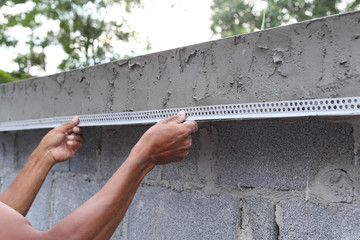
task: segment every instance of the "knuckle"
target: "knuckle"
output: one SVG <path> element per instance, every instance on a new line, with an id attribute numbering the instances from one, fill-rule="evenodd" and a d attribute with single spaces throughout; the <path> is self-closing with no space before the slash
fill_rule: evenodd
<path id="1" fill-rule="evenodd" d="M 189 129 L 187 127 L 183 127 L 181 130 L 181 134 L 186 136 L 189 135 Z"/>

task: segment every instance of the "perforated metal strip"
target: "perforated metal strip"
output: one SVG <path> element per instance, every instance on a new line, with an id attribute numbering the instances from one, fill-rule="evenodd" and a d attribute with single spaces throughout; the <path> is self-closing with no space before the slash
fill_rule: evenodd
<path id="1" fill-rule="evenodd" d="M 145 124 L 157 122 L 162 119 L 167 118 L 176 114 L 181 110 L 185 110 L 187 114 L 187 120 L 203 120 L 207 121 L 233 119 L 252 119 L 275 118 L 307 117 L 312 116 L 341 116 L 360 115 L 360 97 L 349 97 L 345 98 L 337 98 L 323 99 L 264 102 L 237 104 L 202 106 L 178 108 L 155 110 L 130 112 L 84 115 L 79 116 L 80 121 L 79 126 L 96 126 L 119 125 Z M 47 128 L 53 128 L 71 120 L 73 116 L 69 117 L 59 117 L 29 120 L 5 122 L 0 122 L 0 131 L 6 131 Z"/>

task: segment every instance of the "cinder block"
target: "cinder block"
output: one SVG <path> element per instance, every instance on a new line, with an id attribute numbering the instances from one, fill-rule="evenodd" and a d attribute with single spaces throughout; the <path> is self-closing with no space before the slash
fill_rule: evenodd
<path id="1" fill-rule="evenodd" d="M 319 119 L 307 119 L 294 122 L 288 122 L 276 120 L 241 121 L 221 122 L 217 123 L 217 128 L 219 136 L 219 160 L 223 166 L 220 177 L 219 182 L 223 184 L 237 185 L 251 187 L 265 187 L 286 190 L 300 190 L 306 185 L 307 181 L 312 179 L 321 167 L 333 164 L 336 165 L 344 165 L 348 166 L 352 164 L 354 153 L 354 142 L 351 125 L 346 123 L 332 123 L 328 121 Z"/>
<path id="2" fill-rule="evenodd" d="M 0 168 L 6 167 L 9 168 L 13 168 L 16 166 L 15 161 L 14 142 L 15 144 L 15 134 L 7 132 L 0 132 Z"/>
<path id="3" fill-rule="evenodd" d="M 26 217 L 31 223 L 33 227 L 39 230 L 43 231 L 48 230 L 49 226 L 49 222 L 51 198 L 51 176 L 48 176 L 44 182 L 31 207 Z M 16 177 L 18 173 L 14 172 L 7 175 L 4 178 L 2 189 L 3 192 L 13 181 Z"/>
<path id="4" fill-rule="evenodd" d="M 163 165 L 162 174 L 162 179 L 165 180 L 183 180 L 192 181 L 197 179 L 197 171 L 198 167 L 197 166 L 199 155 L 199 134 L 198 132 L 193 134 L 192 146 L 190 150 L 189 155 L 185 157 L 182 161 L 174 163 Z"/>
<path id="5" fill-rule="evenodd" d="M 248 226 L 251 230 L 252 239 L 254 240 L 273 239 L 277 239 L 278 233 L 277 226 L 275 220 L 275 207 L 274 203 L 269 200 L 259 197 L 246 197 L 244 200 L 244 206 L 243 210 L 244 214 L 247 214 L 247 223 L 244 218 L 242 223 L 244 228 Z"/>
<path id="6" fill-rule="evenodd" d="M 128 214 L 128 240 L 147 239 L 177 239 L 181 240 L 185 239 L 189 240 L 208 239 L 237 239 L 237 227 L 241 219 L 241 212 L 237 201 L 233 198 L 222 196 L 208 196 L 187 192 L 176 193 L 168 189 L 163 189 L 155 187 L 141 187 L 135 197 Z"/>
<path id="7" fill-rule="evenodd" d="M 28 219 L 36 229 L 44 231 L 49 229 L 50 208 L 51 204 L 51 183 L 52 181 L 50 176 L 48 176 L 45 181 L 36 198 L 29 212 L 26 217 L 28 218 Z"/>
<path id="8" fill-rule="evenodd" d="M 53 208 L 52 217 L 52 224 L 54 225 L 82 204 L 100 190 L 104 183 L 82 179 L 73 178 L 57 177 L 54 183 Z"/>
<path id="9" fill-rule="evenodd" d="M 280 228 L 280 239 L 285 240 L 289 239 L 294 240 L 299 239 L 344 239 L 355 240 L 360 239 L 360 204 L 354 204 L 351 205 L 338 203 L 329 205 L 300 202 L 294 201 L 286 201 L 280 204 L 279 215 L 279 219 L 277 218 Z"/>
<path id="10" fill-rule="evenodd" d="M 20 169 L 24 166 L 31 154 L 35 149 L 38 145 L 44 136 L 48 133 L 49 129 L 41 129 L 37 130 L 32 130 L 18 131 L 17 134 L 15 144 L 15 150 L 18 164 L 18 168 Z"/>
<path id="11" fill-rule="evenodd" d="M 130 152 L 133 147 L 150 126 L 122 126 L 114 128 L 105 128 L 102 134 L 101 153 L 101 170 L 100 168 L 101 175 L 108 178 L 112 176 L 115 172 L 127 158 Z M 158 168 L 154 168 L 148 175 L 147 177 L 151 179 L 156 179 L 157 175 Z"/>
<path id="12" fill-rule="evenodd" d="M 7 174 L 3 177 L 2 181 L 2 185 L 1 192 L 5 191 L 10 185 L 16 177 L 18 173 L 19 172 L 13 172 L 8 174 Z"/>
<path id="13" fill-rule="evenodd" d="M 17 134 L 15 144 L 15 155 L 17 159 L 17 165 L 18 169 L 21 169 L 24 165 L 32 153 L 38 145 L 42 139 L 51 129 L 41 129 L 37 130 L 31 130 L 21 131 L 17 132 Z M 52 169 L 54 171 L 69 171 L 69 161 L 66 161 L 61 163 L 57 163 Z"/>
<path id="14" fill-rule="evenodd" d="M 89 199 L 101 189 L 106 182 L 99 182 L 82 179 L 73 178 L 57 177 L 54 184 L 53 206 L 52 217 L 52 226 L 56 225 L 56 224 Z M 114 233 L 114 237 L 124 235 L 121 233 L 121 229 L 120 225 Z"/>
<path id="15" fill-rule="evenodd" d="M 91 127 L 93 128 L 85 127 L 82 130 L 83 137 L 85 138 L 85 143 L 75 156 L 69 160 L 70 170 L 72 172 L 77 173 L 94 174 L 97 170 L 97 151 L 99 147 L 98 144 L 98 135 L 102 128 Z"/>

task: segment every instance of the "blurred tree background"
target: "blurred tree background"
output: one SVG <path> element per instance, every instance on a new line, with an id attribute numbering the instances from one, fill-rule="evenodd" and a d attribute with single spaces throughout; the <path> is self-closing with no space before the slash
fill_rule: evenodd
<path id="1" fill-rule="evenodd" d="M 15 72 L 7 72 L 0 70 L 0 83 L 9 82 L 31 77 L 30 73 L 44 73 L 47 67 L 50 49 L 56 46 L 61 51 L 54 57 L 62 61 L 57 68 L 62 71 L 83 67 L 106 62 L 125 57 L 123 50 L 114 47 L 114 41 L 128 42 L 136 40 L 136 33 L 132 31 L 122 13 L 129 13 L 135 7 L 142 6 L 143 2 L 139 0 L 0 0 L 0 47 L 13 50 L 13 59 Z M 261 29 L 262 25 L 266 28 L 273 27 L 343 12 L 359 9 L 360 0 L 216 0 L 212 0 L 211 10 L 212 14 L 210 27 L 215 37 L 226 37 L 254 31 Z M 107 18 L 109 11 L 119 6 L 121 10 L 114 21 Z M 13 31 L 21 32 L 22 36 L 14 37 Z M 150 48 L 150 43 L 146 49 Z"/>
<path id="2" fill-rule="evenodd" d="M 265 1 L 257 0 L 213 0 L 212 8 L 212 22 L 211 29 L 215 35 L 219 35 L 222 37 L 226 37 L 255 31 L 261 29 L 264 15 L 264 27 L 266 28 L 278 26 L 325 16 L 359 9 L 360 0 L 269 0 Z"/>
<path id="3" fill-rule="evenodd" d="M 66 70 L 93 65 L 120 58 L 119 53 L 113 48 L 112 41 L 119 40 L 126 42 L 135 37 L 135 33 L 131 31 L 125 19 L 121 17 L 121 12 L 117 21 L 109 21 L 106 17 L 108 9 L 116 5 L 120 5 L 125 12 L 130 12 L 133 7 L 141 5 L 141 0 L 0 0 L 0 12 L 3 16 L 3 22 L 0 26 L 0 47 L 15 48 L 19 48 L 21 43 L 10 34 L 12 30 L 21 27 L 25 35 L 28 33 L 25 49 L 28 50 L 19 54 L 14 60 L 19 70 L 9 73 L 0 70 L 0 83 L 14 81 L 30 77 L 30 68 L 36 68 L 40 71 L 45 71 L 46 65 L 46 56 L 45 52 L 48 47 L 56 45 L 60 45 L 67 56 L 57 68 L 61 70 Z M 10 13 L 2 12 L 5 8 L 17 9 L 21 4 L 23 7 L 25 3 L 28 9 L 24 11 L 10 11 Z"/>

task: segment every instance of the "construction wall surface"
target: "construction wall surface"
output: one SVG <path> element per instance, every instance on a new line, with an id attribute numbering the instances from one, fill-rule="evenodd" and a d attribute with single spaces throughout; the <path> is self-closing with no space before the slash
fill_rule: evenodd
<path id="1" fill-rule="evenodd" d="M 208 122 L 200 123 L 198 132 L 194 134 L 192 151 L 182 162 L 156 167 L 144 179 L 126 216 L 112 239 L 190 239 L 360 239 L 360 170 L 358 156 L 360 140 L 360 116 L 351 118 L 323 119 L 317 118 Z M 360 96 L 360 12 L 345 14 L 239 36 L 105 64 L 50 76 L 0 85 L 0 121 L 18 120 L 60 116 L 143 110 L 230 103 Z M 75 157 L 54 167 L 45 182 L 27 217 L 35 227 L 43 231 L 54 225 L 98 191 L 126 158 L 132 147 L 149 126 L 85 127 L 83 131 L 87 142 Z M 0 133 L 0 165 L 1 191 L 7 188 L 48 129 Z"/>

